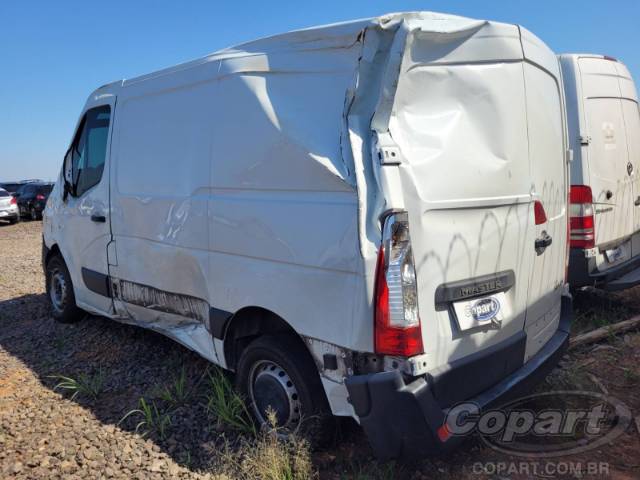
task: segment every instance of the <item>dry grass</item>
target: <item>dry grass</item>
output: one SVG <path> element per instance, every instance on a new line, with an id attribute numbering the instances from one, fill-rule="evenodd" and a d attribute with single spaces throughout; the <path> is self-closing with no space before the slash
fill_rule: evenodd
<path id="1" fill-rule="evenodd" d="M 223 456 L 222 468 L 225 474 L 233 478 L 241 478 L 251 480 L 302 480 L 318 478 L 312 463 L 309 444 L 306 440 L 291 434 L 285 438 L 277 433 L 275 414 L 269 413 L 271 427 L 259 433 L 252 439 L 242 438 L 239 445 L 234 448 L 227 447 Z"/>

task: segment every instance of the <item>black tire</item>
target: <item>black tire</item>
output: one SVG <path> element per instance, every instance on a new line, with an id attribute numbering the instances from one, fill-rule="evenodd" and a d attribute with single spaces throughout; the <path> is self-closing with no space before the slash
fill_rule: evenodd
<path id="1" fill-rule="evenodd" d="M 20 221 L 20 217 L 18 215 L 18 217 L 10 219 L 9 222 L 9 224 L 13 225 L 19 222 Z"/>
<path id="2" fill-rule="evenodd" d="M 255 340 L 244 349 L 240 358 L 236 374 L 236 388 L 244 395 L 249 409 L 260 428 L 269 427 L 264 415 L 265 405 L 270 401 L 264 396 L 260 398 L 259 393 L 250 387 L 256 377 L 256 369 L 261 369 L 270 363 L 278 366 L 285 374 L 284 378 L 292 381 L 294 394 L 288 392 L 290 396 L 297 395 L 293 410 L 287 407 L 284 411 L 291 413 L 289 422 L 281 422 L 282 417 L 288 417 L 281 408 L 277 409 L 280 426 L 278 430 L 285 434 L 292 431 L 297 431 L 304 434 L 314 443 L 324 443 L 335 424 L 321 383 L 318 371 L 309 353 L 299 340 L 291 335 L 266 335 Z M 276 368 L 274 378 L 279 373 Z M 292 412 L 298 407 L 300 412 Z M 260 371 L 267 372 L 270 367 Z M 282 384 L 278 388 L 286 389 Z"/>
<path id="3" fill-rule="evenodd" d="M 51 306 L 53 317 L 56 321 L 63 323 L 74 323 L 80 320 L 84 317 L 85 313 L 80 309 L 76 305 L 71 278 L 65 263 L 61 256 L 55 255 L 47 261 L 46 272 L 46 290 Z"/>

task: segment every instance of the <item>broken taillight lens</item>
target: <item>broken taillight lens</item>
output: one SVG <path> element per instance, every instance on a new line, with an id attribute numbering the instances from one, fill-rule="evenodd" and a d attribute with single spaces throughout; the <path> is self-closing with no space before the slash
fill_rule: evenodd
<path id="1" fill-rule="evenodd" d="M 418 308 L 417 281 L 409 231 L 408 216 L 406 212 L 396 212 L 386 216 L 383 227 L 383 237 L 378 256 L 375 292 L 375 350 L 377 354 L 409 357 L 423 352 L 422 334 Z"/>
<path id="2" fill-rule="evenodd" d="M 579 248 L 583 249 L 594 248 L 595 244 L 595 229 L 594 212 L 592 191 L 589 186 L 577 185 L 572 185 L 570 192 L 570 244 L 571 248 Z"/>

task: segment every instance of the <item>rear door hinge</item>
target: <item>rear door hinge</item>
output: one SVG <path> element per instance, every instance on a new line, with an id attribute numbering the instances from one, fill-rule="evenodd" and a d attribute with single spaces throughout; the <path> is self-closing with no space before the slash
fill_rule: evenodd
<path id="1" fill-rule="evenodd" d="M 374 145 L 374 149 L 377 154 L 380 165 L 398 165 L 402 163 L 400 149 L 394 141 L 389 133 L 390 132 L 379 133 L 381 132 L 374 132 L 374 136 L 373 141 Z"/>

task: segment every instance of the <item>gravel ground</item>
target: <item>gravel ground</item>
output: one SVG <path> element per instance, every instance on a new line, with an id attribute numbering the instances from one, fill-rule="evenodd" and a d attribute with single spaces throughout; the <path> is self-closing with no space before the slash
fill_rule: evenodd
<path id="1" fill-rule="evenodd" d="M 40 222 L 25 222 L 14 226 L 0 225 L 0 471 L 4 478 L 203 478 L 209 476 L 196 474 L 188 468 L 193 461 L 203 463 L 192 450 L 202 455 L 218 436 L 214 428 L 202 427 L 203 402 L 192 402 L 189 408 L 179 409 L 171 420 L 179 427 L 163 441 L 162 449 L 156 442 L 117 425 L 126 412 L 138 407 L 138 398 L 166 384 L 170 385 L 174 374 L 184 365 L 188 381 L 200 378 L 208 365 L 197 356 L 157 334 L 92 316 L 75 325 L 59 325 L 49 317 L 40 260 Z M 55 374 L 78 378 L 83 374 L 91 378 L 103 377 L 102 392 L 94 399 L 79 394 L 72 402 L 70 395 L 54 388 L 59 382 Z"/>
<path id="2" fill-rule="evenodd" d="M 40 263 L 41 222 L 26 222 L 12 226 L 0 224 L 0 478 L 229 478 L 213 472 L 228 471 L 223 464 L 234 458 L 225 453 L 242 443 L 242 437 L 220 425 L 207 409 L 208 374 L 213 367 L 195 354 L 157 333 L 91 316 L 74 325 L 61 325 L 50 319 Z M 529 478 L 524 475 L 499 476 L 473 473 L 472 466 L 478 462 L 522 461 L 489 449 L 473 438 L 453 455 L 409 465 L 381 464 L 374 460 L 361 431 L 348 422 L 337 432 L 333 447 L 312 454 L 314 475 L 320 479 L 365 478 L 391 479 L 396 478 L 423 479 L 431 478 L 510 479 Z M 636 416 L 640 413 L 640 333 L 609 338 L 608 345 L 591 346 L 566 356 L 561 366 L 540 389 L 569 388 L 598 391 L 605 387 L 628 404 Z M 581 292 L 576 299 L 576 332 L 632 316 L 640 310 L 640 288 L 621 296 Z M 640 433 L 632 429 L 610 445 L 597 451 L 556 461 L 601 461 L 610 464 L 610 478 L 640 478 Z M 95 387 L 96 395 L 83 392 L 72 398 L 72 392 L 57 388 L 61 375 L 84 380 Z M 136 413 L 121 421 L 127 413 L 140 407 L 141 397 L 158 410 L 155 429 Z M 184 396 L 177 395 L 178 385 L 183 384 Z M 555 478 L 579 478 L 559 475 Z"/>

